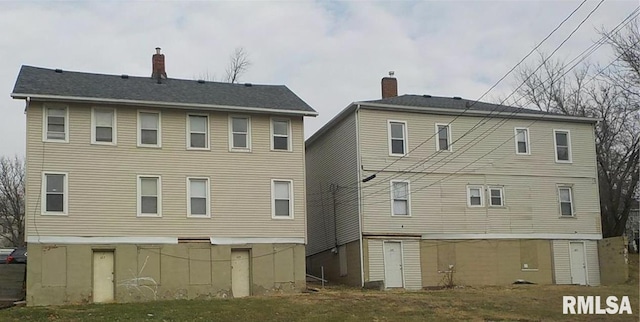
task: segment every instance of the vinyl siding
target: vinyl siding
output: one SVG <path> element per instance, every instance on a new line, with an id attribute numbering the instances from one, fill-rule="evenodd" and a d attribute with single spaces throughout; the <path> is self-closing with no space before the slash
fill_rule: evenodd
<path id="1" fill-rule="evenodd" d="M 420 256 L 420 240 L 401 240 L 402 247 L 403 275 L 405 289 L 416 290 L 422 288 L 422 274 Z M 379 239 L 367 239 L 368 249 L 369 281 L 380 281 L 385 279 L 384 256 L 383 244 L 385 240 Z"/>
<path id="2" fill-rule="evenodd" d="M 553 257 L 555 280 L 555 284 L 572 284 L 569 240 L 553 240 Z M 597 286 L 600 285 L 600 276 L 598 252 L 597 245 L 597 241 L 584 241 L 587 270 L 587 285 Z"/>
<path id="3" fill-rule="evenodd" d="M 357 158 L 356 119 L 355 115 L 351 114 L 337 124 L 328 132 L 308 146 L 306 152 L 308 216 L 308 239 L 307 254 L 311 255 L 335 247 L 334 212 L 334 201 L 331 184 L 339 186 L 335 193 L 335 217 L 337 224 L 337 244 L 342 245 L 359 239 L 358 204 L 357 187 L 358 179 Z"/>
<path id="4" fill-rule="evenodd" d="M 446 233 L 548 233 L 567 234 L 582 233 L 597 234 L 601 233 L 598 191 L 596 179 L 595 148 L 592 125 L 542 120 L 532 124 L 530 120 L 511 120 L 480 142 L 470 143 L 471 140 L 502 119 L 493 119 L 453 145 L 453 152 L 443 152 L 434 158 L 435 137 L 418 146 L 435 133 L 435 123 L 446 123 L 452 120 L 452 116 L 446 116 L 367 110 L 360 110 L 360 122 L 363 177 L 376 173 L 376 178 L 362 185 L 363 234 L 403 233 L 411 234 Z M 407 121 L 409 156 L 399 159 L 388 156 L 387 120 Z M 390 180 L 409 180 L 411 189 L 411 217 L 391 217 L 391 203 Z M 489 191 L 484 192 L 484 207 L 473 208 L 467 206 L 467 185 L 504 186 L 504 207 L 488 207 Z M 572 164 L 555 163 L 553 129 L 566 129 L 571 130 Z M 570 184 L 573 188 L 575 218 L 560 218 L 557 188 L 558 184 Z M 531 155 L 515 155 L 514 127 L 529 127 Z M 461 117 L 452 123 L 452 143 L 483 118 L 479 117 Z M 477 162 L 473 162 L 507 140 L 505 144 Z M 472 148 L 460 154 L 467 142 Z M 377 172 L 387 166 L 384 172 Z"/>
<path id="5" fill-rule="evenodd" d="M 42 103 L 31 102 L 27 112 L 27 236 L 161 236 L 186 237 L 305 237 L 305 215 L 303 122 L 301 117 L 291 117 L 293 152 L 270 151 L 270 115 L 251 114 L 251 153 L 229 152 L 228 133 L 228 113 L 209 112 L 211 151 L 186 150 L 186 114 L 193 111 L 174 109 L 161 109 L 162 149 L 137 147 L 137 109 L 133 107 L 104 106 L 117 108 L 117 146 L 91 145 L 91 105 L 69 105 L 69 143 L 42 143 Z M 40 198 L 41 176 L 43 171 L 68 171 L 69 216 L 40 216 Z M 162 179 L 162 218 L 137 218 L 137 175 L 160 175 Z M 187 218 L 186 177 L 210 177 L 210 196 L 211 218 Z M 274 220 L 271 216 L 271 179 L 293 179 L 294 220 Z"/>

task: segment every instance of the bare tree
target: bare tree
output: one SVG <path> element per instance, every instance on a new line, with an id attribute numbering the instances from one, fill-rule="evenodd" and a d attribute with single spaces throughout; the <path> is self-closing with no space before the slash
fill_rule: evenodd
<path id="1" fill-rule="evenodd" d="M 579 68 L 568 73 L 571 67 L 562 62 L 541 55 L 536 66 L 541 65 L 539 69 L 526 66 L 519 69 L 516 78 L 523 86 L 516 90 L 517 101 L 511 103 L 515 105 L 525 105 L 529 103 L 540 110 L 570 115 L 594 117 L 600 119 L 595 128 L 601 215 L 603 236 L 607 237 L 618 236 L 623 234 L 639 179 L 638 161 L 640 145 L 638 139 L 640 132 L 640 33 L 636 21 L 624 30 L 617 33 L 602 32 L 617 54 L 615 60 L 605 68 L 591 64 L 585 63 Z"/>
<path id="2" fill-rule="evenodd" d="M 239 47 L 234 50 L 234 53 L 230 56 L 230 60 L 228 65 L 225 71 L 226 72 L 224 80 L 230 83 L 234 83 L 238 82 L 239 78 L 246 72 L 251 63 L 249 59 L 247 53 L 243 47 Z"/>
<path id="3" fill-rule="evenodd" d="M 0 223 L 3 232 L 0 236 L 12 246 L 24 246 L 24 238 L 25 200 L 25 175 L 23 159 L 16 156 L 12 159 L 5 157 L 0 157 Z"/>

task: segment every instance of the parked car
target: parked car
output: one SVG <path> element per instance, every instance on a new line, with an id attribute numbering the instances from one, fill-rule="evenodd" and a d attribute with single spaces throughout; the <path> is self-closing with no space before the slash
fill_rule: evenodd
<path id="1" fill-rule="evenodd" d="M 9 255 L 16 249 L 12 248 L 3 248 L 1 249 L 0 250 L 0 264 L 2 264 L 6 263 L 6 260 Z"/>
<path id="2" fill-rule="evenodd" d="M 14 250 L 6 259 L 6 263 L 11 264 L 26 264 L 27 262 L 27 248 L 25 247 L 19 247 Z"/>

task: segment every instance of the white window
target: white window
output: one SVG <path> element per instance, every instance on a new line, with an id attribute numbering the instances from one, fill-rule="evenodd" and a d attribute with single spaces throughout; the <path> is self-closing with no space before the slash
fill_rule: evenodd
<path id="1" fill-rule="evenodd" d="M 187 149 L 200 149 L 205 150 L 209 149 L 209 122 L 208 115 L 198 114 L 187 114 L 187 120 L 188 124 L 187 125 Z"/>
<path id="2" fill-rule="evenodd" d="M 42 215 L 68 215 L 68 192 L 67 174 L 62 172 L 44 172 L 42 179 Z"/>
<path id="3" fill-rule="evenodd" d="M 160 112 L 144 111 L 138 111 L 138 146 L 149 147 L 161 147 L 161 125 Z"/>
<path id="4" fill-rule="evenodd" d="M 560 204 L 560 208 L 561 216 L 565 216 L 570 217 L 574 216 L 573 204 L 572 199 L 572 187 L 558 187 L 559 200 Z"/>
<path id="5" fill-rule="evenodd" d="M 484 205 L 483 190 L 484 190 L 483 186 L 469 186 L 468 185 L 467 190 L 468 207 L 483 207 Z"/>
<path id="6" fill-rule="evenodd" d="M 52 107 L 44 106 L 44 122 L 43 141 L 64 142 L 68 142 L 68 111 L 67 107 Z"/>
<path id="7" fill-rule="evenodd" d="M 230 149 L 238 151 L 250 151 L 251 147 L 251 139 L 250 118 L 242 116 L 234 116 L 230 118 Z"/>
<path id="8" fill-rule="evenodd" d="M 282 119 L 272 119 L 271 126 L 272 137 L 271 148 L 273 150 L 280 150 L 289 151 L 291 150 L 290 129 L 290 121 Z"/>
<path id="9" fill-rule="evenodd" d="M 565 163 L 572 163 L 571 149 L 570 134 L 568 130 L 554 130 L 555 152 L 556 162 Z"/>
<path id="10" fill-rule="evenodd" d="M 391 181 L 392 211 L 392 216 L 410 216 L 410 189 L 408 181 Z"/>
<path id="11" fill-rule="evenodd" d="M 92 108 L 92 143 L 97 144 L 101 144 L 116 145 L 116 114 L 115 109 L 99 108 Z"/>
<path id="12" fill-rule="evenodd" d="M 406 122 L 402 121 L 388 121 L 389 152 L 390 155 L 395 156 L 402 156 L 406 155 L 407 151 L 407 139 Z"/>
<path id="13" fill-rule="evenodd" d="M 162 214 L 161 185 L 161 180 L 160 176 L 146 175 L 140 175 L 138 178 L 138 216 L 143 216 L 160 217 Z"/>
<path id="14" fill-rule="evenodd" d="M 272 218 L 281 219 L 293 219 L 293 213 L 292 180 L 282 180 L 278 179 L 276 180 L 272 180 Z"/>
<path id="15" fill-rule="evenodd" d="M 490 200 L 490 206 L 495 207 L 500 207 L 504 206 L 504 191 L 503 187 L 491 187 L 489 188 Z"/>
<path id="16" fill-rule="evenodd" d="M 209 188 L 209 178 L 191 177 L 187 179 L 188 187 L 188 198 L 187 202 L 188 214 L 189 217 L 210 217 Z"/>
<path id="17" fill-rule="evenodd" d="M 516 128 L 514 129 L 515 133 L 515 136 L 516 154 L 526 155 L 530 155 L 529 140 L 529 130 L 526 128 Z"/>
<path id="18" fill-rule="evenodd" d="M 451 142 L 451 126 L 448 124 L 440 124 L 436 123 L 436 132 L 437 136 L 436 145 L 436 151 L 452 151 Z"/>

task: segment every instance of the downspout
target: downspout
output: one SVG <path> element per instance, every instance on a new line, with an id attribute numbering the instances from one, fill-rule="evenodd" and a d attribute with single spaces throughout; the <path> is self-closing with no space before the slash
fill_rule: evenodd
<path id="1" fill-rule="evenodd" d="M 361 159 L 359 133 L 359 114 L 360 104 L 357 105 L 355 112 L 356 134 L 357 157 L 358 191 L 358 213 L 359 235 L 360 259 L 360 263 L 361 287 L 364 287 L 365 280 L 364 271 L 363 236 L 362 217 L 363 219 L 362 208 L 363 197 L 362 190 L 362 177 L 361 168 L 362 170 Z"/>

